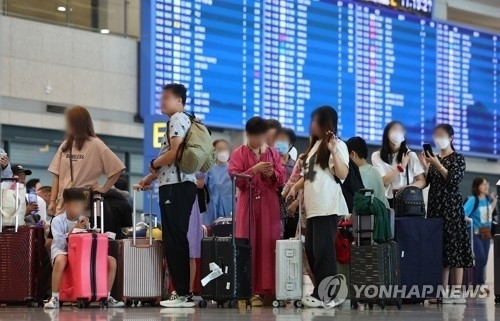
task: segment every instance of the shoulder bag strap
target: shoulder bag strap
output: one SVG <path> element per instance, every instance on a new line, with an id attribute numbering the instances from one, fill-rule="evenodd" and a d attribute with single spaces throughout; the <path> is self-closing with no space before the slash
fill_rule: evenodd
<path id="1" fill-rule="evenodd" d="M 409 172 L 409 164 L 407 164 L 406 169 L 406 173 L 407 185 L 410 185 Z"/>
<path id="2" fill-rule="evenodd" d="M 72 158 L 72 145 L 69 150 L 69 155 L 70 169 L 71 185 L 75 184 L 74 183 L 73 165 Z"/>

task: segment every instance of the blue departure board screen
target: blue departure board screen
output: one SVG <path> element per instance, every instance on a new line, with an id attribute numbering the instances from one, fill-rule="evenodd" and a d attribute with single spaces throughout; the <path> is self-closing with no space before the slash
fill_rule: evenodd
<path id="1" fill-rule="evenodd" d="M 432 17 L 433 7 L 434 0 L 355 0 L 358 1 L 362 1 L 368 3 L 375 4 L 389 8 L 395 10 L 411 13 L 422 16 L 428 17 L 428 18 Z"/>
<path id="2" fill-rule="evenodd" d="M 188 87 L 187 109 L 192 111 L 208 125 L 222 128 L 243 129 L 246 121 L 254 115 L 276 119 L 303 137 L 308 135 L 311 110 L 322 105 L 332 105 L 339 112 L 339 136 L 346 139 L 358 134 L 372 144 L 380 145 L 384 125 L 393 119 L 405 123 L 410 144 L 416 150 L 425 142 L 432 143 L 432 130 L 437 123 L 446 122 L 455 127 L 455 146 L 463 152 L 472 155 L 496 157 L 499 148 L 497 114 L 500 108 L 498 99 L 500 67 L 498 63 L 500 46 L 498 36 L 360 2 L 325 0 L 320 1 L 306 0 L 157 0 L 148 2 L 142 7 L 141 48 L 141 112 L 143 116 L 159 114 L 159 99 L 163 84 L 179 81 Z"/>

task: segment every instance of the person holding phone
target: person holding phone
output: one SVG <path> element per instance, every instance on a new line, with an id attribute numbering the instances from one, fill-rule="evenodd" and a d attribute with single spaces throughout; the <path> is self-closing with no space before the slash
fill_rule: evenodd
<path id="1" fill-rule="evenodd" d="M 392 121 L 385 126 L 382 138 L 382 145 L 380 149 L 372 154 L 372 165 L 378 171 L 382 177 L 385 188 L 385 196 L 387 197 L 390 207 L 393 208 L 393 191 L 401 188 L 405 186 L 412 185 L 420 188 L 424 188 L 426 183 L 424 173 L 424 169 L 420 163 L 418 155 L 407 147 L 405 136 L 405 130 L 403 124 L 397 121 Z"/>
<path id="2" fill-rule="evenodd" d="M 262 306 L 265 298 L 274 299 L 275 291 L 275 242 L 280 239 L 281 226 L 280 209 L 278 194 L 278 188 L 285 183 L 286 172 L 276 149 L 269 147 L 266 143 L 266 135 L 268 128 L 266 121 L 259 117 L 253 117 L 247 121 L 245 129 L 248 143 L 241 146 L 233 151 L 229 165 L 229 173 L 247 174 L 252 176 L 250 181 L 242 179 L 235 180 L 239 193 L 236 214 L 236 238 L 249 238 L 252 246 L 252 257 L 253 291 L 256 296 L 251 301 L 252 306 Z M 252 198 L 252 205 L 250 214 L 250 194 Z"/>
<path id="3" fill-rule="evenodd" d="M 442 285 L 446 290 L 449 284 L 450 270 L 453 270 L 451 282 L 452 291 L 443 297 L 443 303 L 454 304 L 466 304 L 464 295 L 457 295 L 461 287 L 463 279 L 463 268 L 471 267 L 473 263 L 472 251 L 466 223 L 464 218 L 465 214 L 459 185 L 464 176 L 466 165 L 464 156 L 456 152 L 453 146 L 454 131 L 452 126 L 448 124 L 441 124 L 436 126 L 433 134 L 434 142 L 439 151 L 437 155 L 426 150 L 419 156 L 427 172 L 426 182 L 430 187 L 429 192 L 427 218 L 441 218 L 444 224 L 443 231 L 443 262 Z"/>
<path id="4" fill-rule="evenodd" d="M 0 149 L 0 160 L 1 174 L 1 178 L 12 178 L 13 176 L 13 172 L 12 172 L 9 158 L 6 152 L 1 148 Z"/>
<path id="5" fill-rule="evenodd" d="M 305 246 L 308 261 L 314 277 L 315 286 L 312 294 L 306 296 L 301 300 L 304 306 L 312 308 L 328 307 L 332 308 L 338 305 L 334 297 L 324 298 L 318 287 L 324 279 L 336 275 L 336 255 L 334 246 L 337 228 L 337 219 L 339 215 L 348 215 L 349 211 L 343 195 L 341 185 L 336 179 L 345 180 L 349 171 L 349 154 L 346 144 L 336 136 L 337 132 L 338 116 L 336 111 L 330 106 L 322 106 L 312 112 L 310 129 L 311 133 L 310 143 L 306 152 L 302 154 L 303 168 L 302 178 L 288 191 L 287 200 L 296 198 L 299 190 L 304 190 L 304 201 L 307 220 Z"/>

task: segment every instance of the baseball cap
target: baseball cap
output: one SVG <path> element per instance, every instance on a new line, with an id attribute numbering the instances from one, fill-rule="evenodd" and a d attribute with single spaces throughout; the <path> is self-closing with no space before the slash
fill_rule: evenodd
<path id="1" fill-rule="evenodd" d="M 11 166 L 12 171 L 14 175 L 16 175 L 23 172 L 27 175 L 32 175 L 32 171 L 28 169 L 24 169 L 22 165 L 15 165 Z"/>

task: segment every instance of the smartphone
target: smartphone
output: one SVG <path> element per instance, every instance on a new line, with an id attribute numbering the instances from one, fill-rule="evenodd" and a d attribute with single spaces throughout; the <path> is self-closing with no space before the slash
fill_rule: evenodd
<path id="1" fill-rule="evenodd" d="M 426 154 L 428 154 L 432 156 L 434 156 L 433 150 L 432 149 L 431 144 L 425 143 L 427 144 L 423 144 L 423 149 L 425 153 L 426 151 Z"/>

